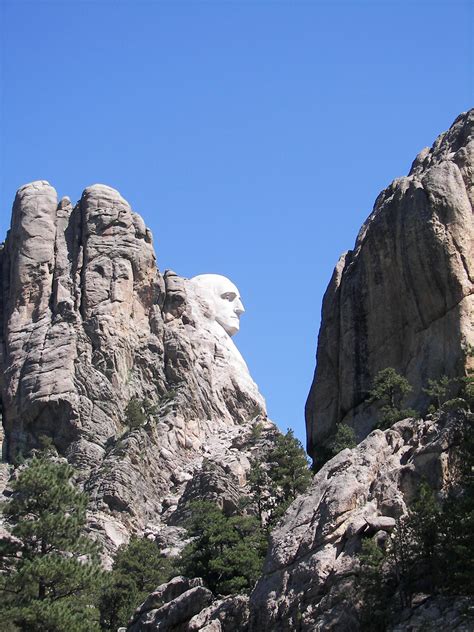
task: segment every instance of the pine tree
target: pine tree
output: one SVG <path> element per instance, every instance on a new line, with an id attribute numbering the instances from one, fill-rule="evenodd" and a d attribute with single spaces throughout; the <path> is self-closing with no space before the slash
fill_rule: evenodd
<path id="1" fill-rule="evenodd" d="M 369 632 L 385 632 L 389 618 L 389 611 L 390 599 L 393 595 L 394 590 L 392 574 L 386 564 L 386 553 L 373 539 L 365 539 L 362 543 L 362 548 L 358 555 L 360 563 L 360 569 L 357 581 L 358 596 L 361 600 L 359 616 L 362 630 Z"/>
<path id="2" fill-rule="evenodd" d="M 381 417 L 379 423 L 380 428 L 385 429 L 389 427 L 397 421 L 410 416 L 416 416 L 417 412 L 411 409 L 401 409 L 401 404 L 405 396 L 413 390 L 407 379 L 396 372 L 393 368 L 389 367 L 378 372 L 374 380 L 369 396 L 369 402 L 378 402 L 381 406 Z"/>
<path id="3" fill-rule="evenodd" d="M 312 479 L 312 475 L 307 457 L 301 442 L 295 437 L 292 430 L 288 429 L 287 434 L 277 436 L 275 447 L 268 455 L 268 474 L 271 480 L 273 488 L 273 493 L 276 498 L 276 506 L 269 521 L 271 525 L 275 524 L 283 514 L 287 508 L 296 497 L 307 489 Z"/>
<path id="4" fill-rule="evenodd" d="M 52 461 L 45 454 L 32 458 L 14 482 L 12 499 L 4 508 L 3 512 L 13 538 L 3 541 L 1 549 L 2 564 L 6 571 L 0 576 L 0 590 L 3 595 L 2 618 L 13 622 L 18 629 L 26 632 L 93 632 L 98 630 L 98 610 L 94 607 L 95 593 L 102 578 L 98 546 L 83 534 L 86 516 L 87 497 L 72 486 L 73 469 L 65 462 Z"/>
<path id="5" fill-rule="evenodd" d="M 126 625 L 134 611 L 155 588 L 170 579 L 173 571 L 172 562 L 162 556 L 156 544 L 148 539 L 133 536 L 128 544 L 118 548 L 107 585 L 103 590 L 99 602 L 101 626 L 103 630 L 116 631 L 118 627 Z"/>
<path id="6" fill-rule="evenodd" d="M 339 423 L 336 428 L 336 432 L 329 444 L 331 454 L 331 458 L 346 448 L 354 448 L 357 444 L 356 435 L 354 429 L 344 423 Z"/>
<path id="7" fill-rule="evenodd" d="M 439 380 L 429 379 L 428 382 L 427 387 L 422 390 L 436 402 L 435 410 L 440 410 L 443 404 L 447 399 L 453 380 L 444 375 Z"/>
<path id="8" fill-rule="evenodd" d="M 183 549 L 180 564 L 183 574 L 192 577 L 202 577 L 207 586 L 215 593 L 226 594 L 249 592 L 260 575 L 267 546 L 267 539 L 256 518 L 239 515 L 228 517 L 212 502 L 204 501 L 191 504 L 191 517 L 187 524 L 188 534 L 194 540 Z"/>
<path id="9" fill-rule="evenodd" d="M 399 594 L 402 607 L 410 606 L 413 593 L 422 591 L 430 593 L 436 592 L 440 579 L 440 539 L 439 528 L 441 507 L 437 501 L 434 493 L 427 483 L 423 482 L 420 486 L 417 496 L 406 515 L 400 518 L 390 540 L 387 548 L 388 558 L 392 565 L 399 585 Z"/>
<path id="10" fill-rule="evenodd" d="M 474 591 L 474 416 L 468 412 L 464 422 L 462 442 L 458 454 L 459 468 L 458 479 L 455 483 L 443 506 L 438 526 L 441 556 L 440 575 L 443 579 L 443 591 L 453 594 L 460 594 L 473 595 Z"/>
<path id="11" fill-rule="evenodd" d="M 256 509 L 258 519 L 262 527 L 266 526 L 267 517 L 274 506 L 274 500 L 270 490 L 271 486 L 271 480 L 265 467 L 261 460 L 256 459 L 251 465 L 248 477 L 251 499 Z"/>

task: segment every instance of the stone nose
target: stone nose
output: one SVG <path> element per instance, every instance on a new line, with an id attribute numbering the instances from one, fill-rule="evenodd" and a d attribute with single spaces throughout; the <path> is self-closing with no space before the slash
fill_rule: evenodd
<path id="1" fill-rule="evenodd" d="M 236 305 L 233 312 L 239 316 L 245 312 L 244 306 L 243 305 L 240 299 L 237 299 Z"/>

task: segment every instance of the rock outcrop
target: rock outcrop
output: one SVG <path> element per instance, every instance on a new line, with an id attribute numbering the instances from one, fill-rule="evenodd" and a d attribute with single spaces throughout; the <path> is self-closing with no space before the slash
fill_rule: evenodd
<path id="1" fill-rule="evenodd" d="M 251 596 L 250 631 L 275 630 L 283 632 L 323 630 L 327 632 L 354 632 L 360 629 L 358 614 L 360 602 L 355 583 L 362 538 L 387 536 L 395 526 L 395 520 L 406 512 L 407 506 L 414 498 L 421 481 L 427 481 L 435 491 L 442 491 L 450 480 L 462 439 L 462 429 L 466 413 L 460 412 L 456 414 L 445 414 L 424 420 L 407 419 L 399 422 L 387 431 L 375 430 L 353 450 L 345 449 L 332 459 L 317 473 L 309 490 L 294 502 L 271 536 L 271 543 L 263 574 Z"/>
<path id="2" fill-rule="evenodd" d="M 422 480 L 441 496 L 454 480 L 464 430 L 472 421 L 472 414 L 461 411 L 404 419 L 383 432 L 373 429 L 377 420 L 376 410 L 367 401 L 373 379 L 379 370 L 390 366 L 408 378 L 414 389 L 405 405 L 424 410 L 428 402 L 423 389 L 429 379 L 464 376 L 471 367 L 474 338 L 473 259 L 473 110 L 458 117 L 449 131 L 441 135 L 430 150 L 424 150 L 416 159 L 408 177 L 395 180 L 377 199 L 374 210 L 359 233 L 354 250 L 341 256 L 324 298 L 315 376 L 306 407 L 308 450 L 314 459 L 342 421 L 355 429 L 361 443 L 355 448 L 343 450 L 318 471 L 309 490 L 294 502 L 272 534 L 263 574 L 251 596 L 249 630 L 353 632 L 360 629 L 360 597 L 357 590 L 358 556 L 364 538 L 385 541 L 414 498 Z M 430 629 L 430 621 L 454 619 L 463 630 L 466 619 L 456 618 L 456 606 L 444 605 L 408 610 L 395 629 L 414 629 L 423 622 Z"/>
<path id="3" fill-rule="evenodd" d="M 249 614 L 248 597 L 240 595 L 217 599 L 209 590 L 204 587 L 201 578 L 189 579 L 180 576 L 174 578 L 169 582 L 158 587 L 155 592 L 150 594 L 143 604 L 138 607 L 125 631 L 129 632 L 246 632 Z"/>
<path id="4" fill-rule="evenodd" d="M 424 411 L 429 400 L 422 390 L 428 379 L 436 379 L 443 375 L 451 377 L 463 375 L 470 360 L 466 353 L 474 342 L 473 303 L 473 213 L 474 109 L 459 116 L 448 131 L 438 138 L 431 149 L 425 149 L 417 157 L 408 176 L 396 180 L 377 197 L 374 209 L 360 231 L 354 248 L 340 257 L 324 297 L 315 376 L 306 405 L 308 452 L 314 457 L 318 448 L 330 438 L 339 422 L 353 426 L 361 440 L 374 426 L 374 411 L 366 401 L 376 372 L 390 366 L 408 378 L 414 390 L 406 405 Z"/>
<path id="5" fill-rule="evenodd" d="M 168 270 L 163 276 L 157 268 L 151 233 L 118 192 L 104 185 L 89 186 L 74 207 L 67 197 L 58 202 L 55 190 L 45 180 L 22 186 L 15 199 L 11 227 L 0 253 L 0 390 L 5 434 L 2 454 L 9 462 L 48 441 L 79 470 L 79 480 L 91 496 L 90 526 L 111 550 L 126 540 L 132 530 L 156 535 L 173 549 L 178 545 L 176 508 L 185 513 L 180 496 L 197 486 L 206 497 L 206 471 L 214 465 L 223 474 L 208 492 L 222 504 L 235 501 L 244 488 L 251 459 L 278 431 L 266 418 L 265 403 L 232 339 L 214 319 L 204 297 L 192 282 Z M 254 424 L 262 424 L 263 434 L 257 443 L 251 436 Z"/>
<path id="6" fill-rule="evenodd" d="M 138 632 L 147 630 L 161 632 L 171 632 L 178 629 L 183 629 L 192 617 L 211 604 L 213 597 L 212 593 L 204 587 L 200 579 L 189 579 L 179 576 L 174 578 L 168 583 L 158 587 L 156 591 L 150 594 L 143 604 L 138 608 L 128 628 L 129 632 Z"/>

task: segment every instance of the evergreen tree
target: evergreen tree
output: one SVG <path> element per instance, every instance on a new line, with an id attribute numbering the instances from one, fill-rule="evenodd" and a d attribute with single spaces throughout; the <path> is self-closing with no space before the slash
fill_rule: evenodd
<path id="1" fill-rule="evenodd" d="M 387 548 L 388 557 L 397 578 L 401 607 L 410 606 L 413 593 L 422 592 L 435 593 L 440 581 L 440 542 L 439 525 L 441 508 L 435 497 L 434 493 L 427 483 L 421 483 L 417 497 L 409 509 L 408 513 L 399 520 Z"/>
<path id="2" fill-rule="evenodd" d="M 322 468 L 325 464 L 343 450 L 347 448 L 351 449 L 357 446 L 357 439 L 354 429 L 344 423 L 339 423 L 336 427 L 336 431 L 332 437 L 327 441 L 325 445 L 319 445 L 313 460 L 313 470 L 317 471 Z"/>
<path id="3" fill-rule="evenodd" d="M 422 390 L 436 402 L 436 410 L 440 410 L 444 402 L 447 400 L 449 393 L 453 380 L 444 375 L 439 380 L 429 379 L 427 387 Z"/>
<path id="4" fill-rule="evenodd" d="M 401 409 L 401 404 L 405 396 L 413 390 L 406 378 L 397 373 L 394 369 L 389 367 L 378 372 L 374 380 L 369 396 L 369 402 L 378 402 L 381 406 L 381 418 L 379 424 L 380 428 L 385 429 L 389 427 L 394 423 L 406 417 L 417 415 L 416 411 L 409 409 Z"/>
<path id="5" fill-rule="evenodd" d="M 346 448 L 352 448 L 356 447 L 357 443 L 355 432 L 353 428 L 344 423 L 339 423 L 337 426 L 335 435 L 330 442 L 329 446 L 331 454 L 331 458 Z"/>
<path id="6" fill-rule="evenodd" d="M 358 595 L 362 602 L 360 610 L 360 617 L 361 629 L 367 632 L 385 632 L 389 618 L 389 604 L 394 591 L 394 584 L 393 577 L 386 567 L 386 555 L 384 550 L 380 548 L 373 539 L 365 539 L 362 543 L 362 548 L 359 554 L 360 570 L 357 583 Z"/>
<path id="7" fill-rule="evenodd" d="M 274 506 L 274 499 L 271 490 L 271 480 L 265 467 L 266 466 L 257 458 L 251 465 L 248 478 L 251 496 L 251 501 L 245 504 L 253 503 L 255 505 L 259 522 L 262 527 L 266 526 L 268 516 Z"/>
<path id="8" fill-rule="evenodd" d="M 268 473 L 276 500 L 270 521 L 272 525 L 276 523 L 296 497 L 307 489 L 312 479 L 312 475 L 307 457 L 301 442 L 294 435 L 293 430 L 289 429 L 286 434 L 277 436 L 275 446 L 268 456 Z"/>
<path id="9" fill-rule="evenodd" d="M 459 471 L 459 476 L 443 505 L 438 527 L 439 531 L 440 548 L 442 552 L 440 574 L 443 579 L 443 591 L 453 594 L 463 594 L 474 595 L 474 416 L 468 412 L 465 420 L 462 442 L 458 453 Z"/>
<path id="10" fill-rule="evenodd" d="M 0 590 L 4 596 L 1 614 L 3 619 L 12 621 L 18 629 L 27 632 L 91 632 L 99 630 L 97 610 L 94 605 L 96 591 L 102 578 L 98 546 L 83 534 L 86 516 L 87 497 L 72 485 L 73 468 L 64 462 L 52 461 L 45 454 L 32 458 L 13 483 L 13 493 L 11 501 L 5 506 L 3 512 L 13 538 L 2 542 L 1 558 L 3 566 L 7 570 L 0 576 Z"/>
<path id="11" fill-rule="evenodd" d="M 209 588 L 214 592 L 220 594 L 229 594 L 249 592 L 260 575 L 267 546 L 267 540 L 256 518 L 239 515 L 228 517 L 215 505 L 207 500 L 191 504 L 191 516 L 187 524 L 188 534 L 194 540 L 184 548 L 181 556 L 180 565 L 183 574 L 192 577 L 202 577 Z"/>
<path id="12" fill-rule="evenodd" d="M 135 610 L 156 587 L 170 579 L 173 570 L 171 561 L 162 556 L 156 544 L 148 539 L 132 536 L 129 544 L 120 546 L 115 557 L 112 571 L 102 592 L 99 603 L 101 628 L 105 630 L 116 631 L 118 627 L 125 626 Z"/>

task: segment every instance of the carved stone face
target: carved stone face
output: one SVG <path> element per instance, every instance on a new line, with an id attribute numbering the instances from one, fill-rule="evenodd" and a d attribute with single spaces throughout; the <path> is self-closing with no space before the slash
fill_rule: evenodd
<path id="1" fill-rule="evenodd" d="M 192 278 L 191 281 L 195 287 L 199 295 L 208 302 L 212 310 L 215 320 L 219 323 L 229 336 L 233 336 L 239 331 L 240 325 L 240 315 L 245 312 L 238 289 L 229 279 L 221 275 L 213 274 L 204 274 Z"/>

